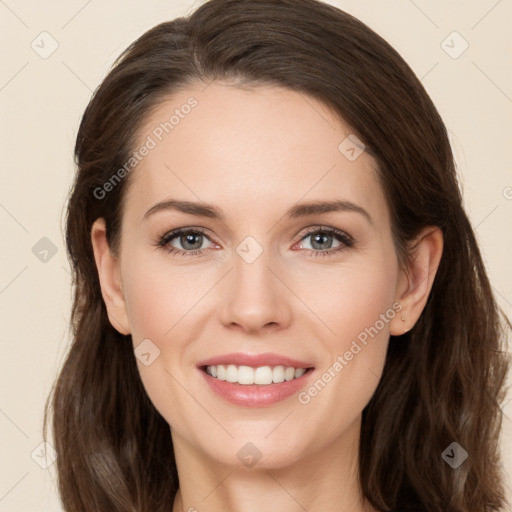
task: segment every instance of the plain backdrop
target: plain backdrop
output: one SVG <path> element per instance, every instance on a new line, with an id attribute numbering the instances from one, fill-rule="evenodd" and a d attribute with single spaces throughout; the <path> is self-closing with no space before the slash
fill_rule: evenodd
<path id="1" fill-rule="evenodd" d="M 1 342 L 0 379 L 0 512 L 62 511 L 56 489 L 55 465 L 41 468 L 43 406 L 69 345 L 68 321 L 71 303 L 71 284 L 63 237 L 63 209 L 74 172 L 72 151 L 80 118 L 91 96 L 116 57 L 131 42 L 155 24 L 187 14 L 203 2 L 150 0 L 139 1 L 58 0 L 42 2 L 23 0 L 0 0 L 0 40 L 3 64 L 0 68 L 1 170 L 0 205 L 1 246 L 0 285 Z M 512 214 L 511 135 L 512 129 L 511 0 L 358 0 L 329 1 L 360 19 L 394 46 L 415 71 L 435 103 L 449 130 L 468 212 L 483 253 L 494 290 L 502 309 L 512 317 Z M 505 406 L 502 443 L 509 494 L 512 482 L 512 401 Z"/>

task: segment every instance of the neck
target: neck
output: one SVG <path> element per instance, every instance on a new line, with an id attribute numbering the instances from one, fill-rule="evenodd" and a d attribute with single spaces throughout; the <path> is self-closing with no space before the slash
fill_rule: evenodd
<path id="1" fill-rule="evenodd" d="M 243 512 L 257 512 L 268 509 L 276 509 L 282 512 L 295 512 L 300 509 L 315 512 L 330 510 L 357 512 L 372 512 L 376 510 L 364 499 L 359 483 L 359 469 L 358 458 L 360 427 L 360 417 L 341 436 L 323 445 L 321 450 L 306 454 L 291 464 L 286 465 L 278 464 L 269 465 L 257 464 L 251 468 L 222 464 L 196 449 L 177 433 L 172 431 L 173 442 L 180 484 L 172 512 L 191 512 L 205 510 L 209 512 L 223 512 L 227 510 L 235 510 Z"/>

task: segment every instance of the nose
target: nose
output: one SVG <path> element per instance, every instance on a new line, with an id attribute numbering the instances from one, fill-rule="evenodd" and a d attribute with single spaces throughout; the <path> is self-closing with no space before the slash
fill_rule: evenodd
<path id="1" fill-rule="evenodd" d="M 233 259 L 233 268 L 223 290 L 223 300 L 220 313 L 221 321 L 227 328 L 240 330 L 249 333 L 257 333 L 263 329 L 278 330 L 288 327 L 292 317 L 291 301 L 294 295 L 287 287 L 283 269 L 278 262 L 272 260 L 268 252 L 264 250 L 254 261 L 246 260 L 235 252 Z"/>

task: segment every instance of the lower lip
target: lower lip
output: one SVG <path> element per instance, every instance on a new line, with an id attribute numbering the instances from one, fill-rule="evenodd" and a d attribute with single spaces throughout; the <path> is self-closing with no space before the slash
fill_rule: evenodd
<path id="1" fill-rule="evenodd" d="M 301 377 L 288 381 L 266 385 L 242 385 L 237 383 L 233 383 L 218 379 L 211 376 L 201 369 L 199 370 L 214 393 L 233 404 L 250 407 L 263 407 L 277 403 L 297 393 L 306 383 L 313 371 L 312 369 L 308 369 Z"/>

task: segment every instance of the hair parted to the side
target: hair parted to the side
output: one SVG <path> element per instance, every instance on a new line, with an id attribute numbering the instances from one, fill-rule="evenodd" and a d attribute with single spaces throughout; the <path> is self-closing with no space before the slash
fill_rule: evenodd
<path id="1" fill-rule="evenodd" d="M 51 405 L 59 490 L 64 509 L 69 512 L 169 512 L 179 484 L 169 426 L 153 406 L 139 378 L 131 337 L 122 335 L 110 325 L 101 292 L 90 239 L 91 226 L 98 217 L 106 218 L 108 243 L 117 251 L 123 197 L 131 178 L 127 176 L 102 200 L 93 194 L 128 160 L 147 114 L 164 98 L 194 83 L 227 80 L 250 85 L 266 84 L 282 86 L 322 100 L 362 140 L 378 165 L 379 177 L 390 208 L 394 241 L 402 265 L 407 261 L 407 243 L 426 225 L 440 226 L 444 237 L 443 255 L 427 305 L 414 328 L 400 337 L 391 337 L 382 380 L 363 414 L 360 450 L 360 482 L 366 498 L 380 511 L 419 503 L 430 512 L 485 512 L 502 510 L 505 501 L 498 442 L 502 418 L 501 407 L 508 364 L 503 349 L 510 323 L 495 301 L 471 224 L 464 210 L 451 149 L 444 124 L 420 82 L 400 56 L 388 43 L 357 19 L 329 5 L 312 0 L 210 0 L 187 17 L 163 23 L 145 33 L 125 50 L 94 94 L 84 114 L 77 137 L 75 155 L 78 170 L 67 206 L 66 243 L 73 274 L 72 344 L 45 407 L 44 439 Z M 470 456 L 458 469 L 452 469 L 440 455 L 455 440 Z"/>

